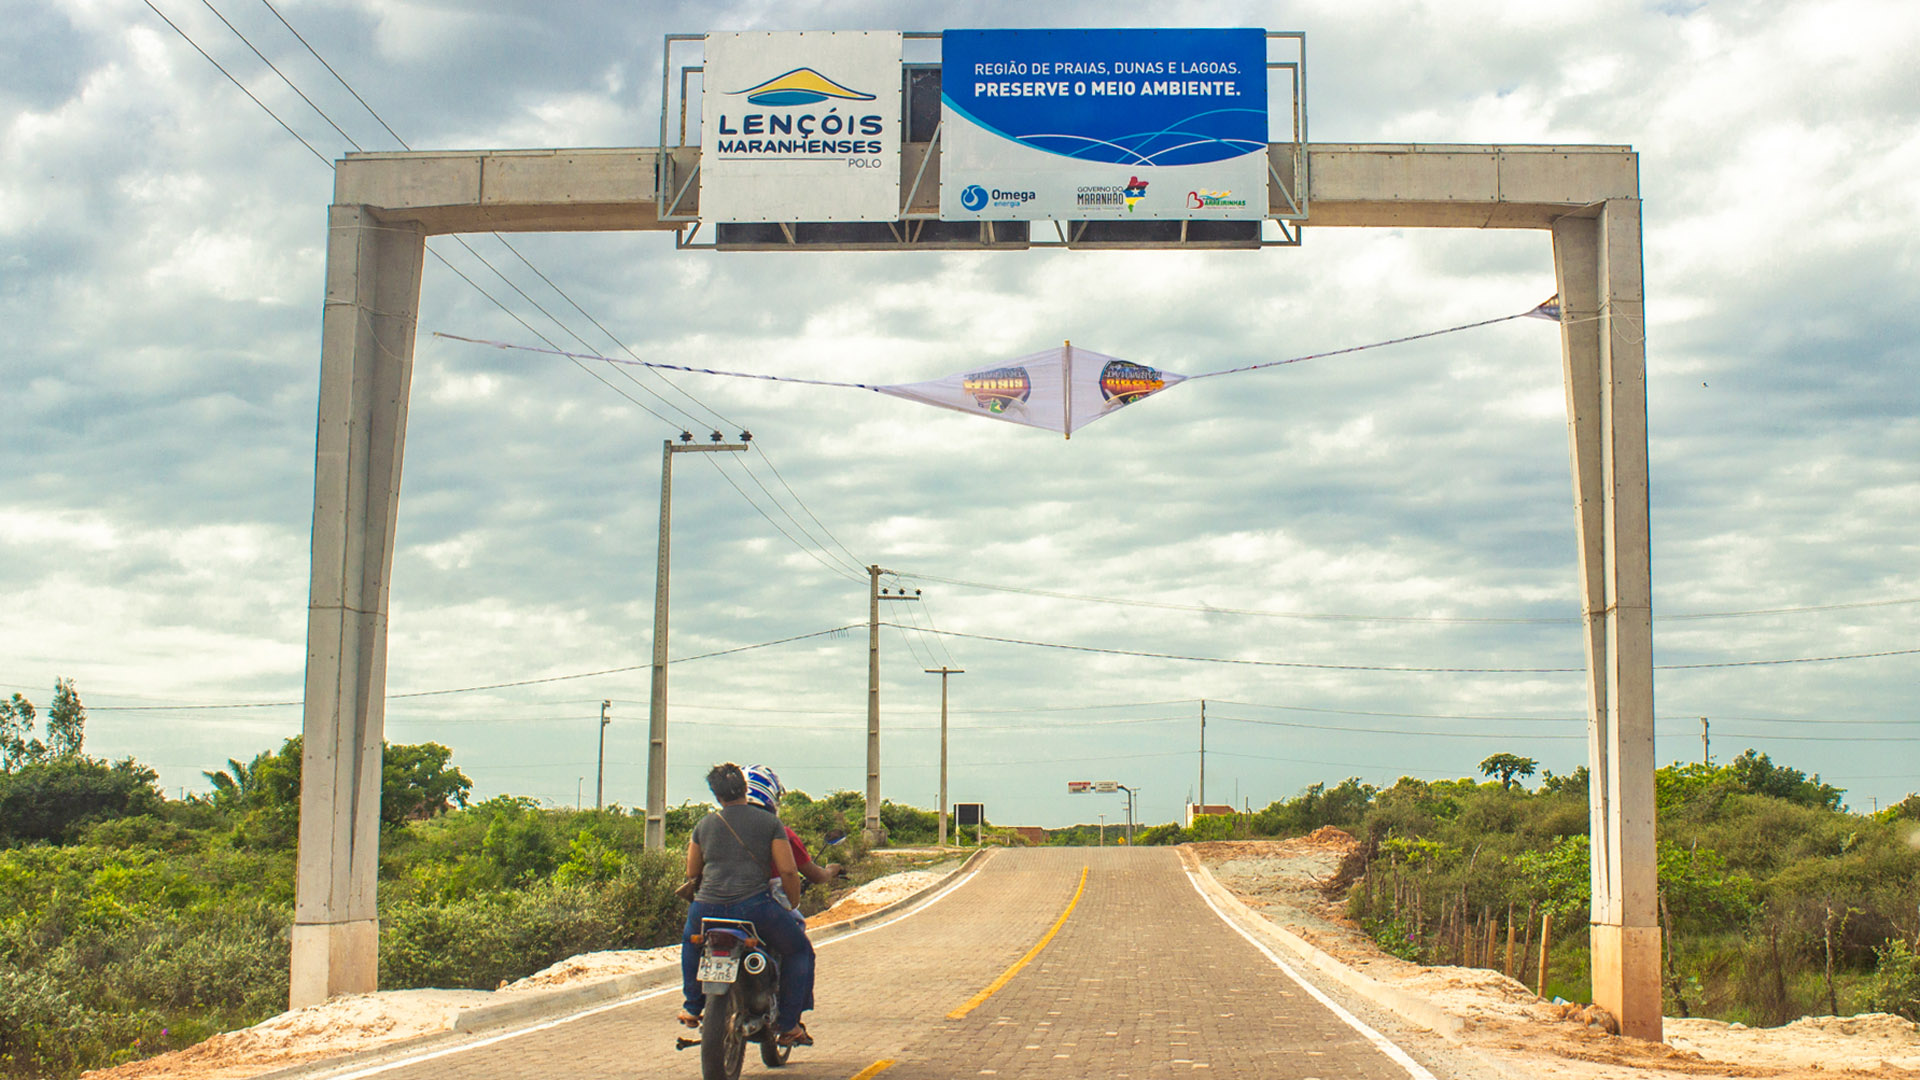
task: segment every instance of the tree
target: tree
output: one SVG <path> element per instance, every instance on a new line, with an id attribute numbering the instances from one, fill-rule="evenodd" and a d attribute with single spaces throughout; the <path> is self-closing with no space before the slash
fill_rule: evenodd
<path id="1" fill-rule="evenodd" d="M 1481 762 L 1479 768 L 1482 774 L 1489 777 L 1497 777 L 1504 789 L 1510 789 L 1515 777 L 1524 778 L 1534 775 L 1537 767 L 1537 760 L 1508 753 L 1500 753 L 1491 756 Z"/>
<path id="2" fill-rule="evenodd" d="M 35 726 L 36 712 L 31 702 L 19 693 L 14 693 L 9 700 L 0 701 L 0 768 L 9 772 L 27 761 L 36 760 L 44 754 L 44 746 L 36 739 L 32 738 Z"/>
<path id="3" fill-rule="evenodd" d="M 1778 798 L 1804 806 L 1820 809 L 1838 810 L 1845 790 L 1822 783 L 1816 773 L 1810 780 L 1802 771 L 1782 765 L 1773 765 L 1768 755 L 1749 749 L 1728 765 L 1737 784 L 1748 792 Z"/>
<path id="4" fill-rule="evenodd" d="M 457 769 L 450 766 L 451 748 L 435 743 L 405 745 L 384 744 L 382 777 L 381 820 L 389 826 L 446 813 L 455 803 L 465 808 L 473 782 Z"/>
<path id="5" fill-rule="evenodd" d="M 466 807 L 473 781 L 450 764 L 452 749 L 438 743 L 404 744 L 383 744 L 381 821 L 390 826 L 447 812 L 455 805 Z M 273 831 L 289 841 L 298 818 L 303 750 L 302 735 L 285 739 L 280 750 L 260 753 L 246 765 L 229 758 L 227 770 L 204 773 L 214 787 L 212 801 L 223 808 L 250 813 L 257 812 L 279 826 Z"/>
<path id="6" fill-rule="evenodd" d="M 47 714 L 46 724 L 48 753 L 57 758 L 77 757 L 81 754 L 84 742 L 85 711 L 71 679 L 56 679 L 55 693 Z"/>
<path id="7" fill-rule="evenodd" d="M 72 839 L 83 827 L 94 822 L 151 813 L 160 809 L 163 799 L 155 784 L 157 773 L 130 758 L 114 763 L 77 756 L 64 756 L 29 762 L 0 776 L 0 846 L 45 841 L 57 843 Z"/>

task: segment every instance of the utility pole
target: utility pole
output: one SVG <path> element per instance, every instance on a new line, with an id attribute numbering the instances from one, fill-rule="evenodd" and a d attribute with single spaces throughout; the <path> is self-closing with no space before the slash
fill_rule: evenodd
<path id="1" fill-rule="evenodd" d="M 917 589 L 914 596 L 908 596 L 904 587 L 895 596 L 879 586 L 880 575 L 893 573 L 871 564 L 868 568 L 870 583 L 868 720 L 866 804 L 864 830 L 870 843 L 876 846 L 884 841 L 884 831 L 880 818 L 881 797 L 880 792 L 879 633 L 879 604 L 881 600 L 898 601 L 915 601 L 919 598 Z"/>
<path id="2" fill-rule="evenodd" d="M 1204 814 L 1206 805 L 1205 797 L 1205 741 L 1206 719 L 1206 702 L 1203 698 L 1200 703 L 1199 778 L 1199 804 Z"/>
<path id="3" fill-rule="evenodd" d="M 605 730 L 610 722 L 609 715 L 610 701 L 602 700 L 600 707 L 600 714 L 596 777 L 596 810 L 601 810 L 603 806 L 604 774 L 604 754 Z"/>
<path id="4" fill-rule="evenodd" d="M 662 476 L 653 640 L 652 675 L 649 714 L 649 740 L 646 825 L 644 839 L 645 849 L 662 850 L 665 846 L 664 818 L 666 798 L 668 618 L 669 604 L 672 464 L 674 454 L 685 452 L 741 452 L 747 450 L 752 434 L 743 430 L 739 443 L 724 443 L 720 431 L 711 432 L 709 445 L 694 444 L 691 432 L 682 431 L 679 446 L 671 440 L 663 440 Z"/>
<path id="5" fill-rule="evenodd" d="M 1127 793 L 1127 821 L 1126 842 L 1130 847 L 1133 842 L 1135 823 L 1135 814 L 1134 803 L 1136 790 L 1123 784 L 1116 784 L 1116 788 Z"/>
<path id="6" fill-rule="evenodd" d="M 944 666 L 937 669 L 925 669 L 926 673 L 941 675 L 939 798 L 938 814 L 939 820 L 938 845 L 942 848 L 946 847 L 948 836 L 948 796 L 947 777 L 948 755 L 948 704 L 947 683 L 949 675 L 965 673 L 963 669 L 954 669 Z"/>
<path id="7" fill-rule="evenodd" d="M 1701 735 L 1703 746 L 1703 763 L 1710 766 L 1712 762 L 1710 748 L 1709 721 L 1707 717 L 1700 717 Z"/>

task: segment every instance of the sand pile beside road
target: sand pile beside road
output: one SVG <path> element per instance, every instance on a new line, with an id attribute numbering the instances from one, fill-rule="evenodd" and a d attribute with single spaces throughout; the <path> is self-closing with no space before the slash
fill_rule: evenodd
<path id="1" fill-rule="evenodd" d="M 450 1015 L 494 998 L 487 991 L 426 989 L 343 996 L 318 1005 L 281 1014 L 252 1027 L 216 1035 L 192 1047 L 114 1068 L 84 1073 L 84 1080 L 237 1080 L 291 1065 L 352 1053 L 446 1029 Z"/>
<path id="2" fill-rule="evenodd" d="M 1920 1080 L 1920 1027 L 1897 1016 L 1809 1017 L 1778 1028 L 1760 1029 L 1708 1020 L 1666 1018 L 1664 1045 L 1613 1036 L 1568 1020 L 1516 980 L 1487 969 L 1416 965 L 1385 954 L 1345 916 L 1342 901 L 1325 893 L 1357 842 L 1338 829 L 1323 828 L 1311 836 L 1283 841 L 1223 841 L 1191 845 L 1218 880 L 1258 913 L 1373 979 L 1421 997 L 1467 1023 L 1458 1040 L 1512 1075 L 1537 1080 L 1661 1080 L 1708 1077 L 1832 1080 L 1836 1077 Z"/>
<path id="3" fill-rule="evenodd" d="M 110 1069 L 88 1072 L 82 1080 L 240 1080 L 292 1065 L 349 1054 L 446 1030 L 461 1011 L 518 996 L 584 984 L 645 970 L 669 968 L 679 959 L 678 945 L 648 949 L 608 951 L 576 955 L 494 991 L 422 989 L 342 996 L 319 1005 L 283 1013 L 252 1027 L 216 1035 L 192 1047 Z M 949 871 L 910 871 L 878 878 L 848 893 L 833 907 L 807 920 L 810 927 L 829 925 L 889 905 L 937 882 Z"/>
<path id="4" fill-rule="evenodd" d="M 899 873 L 876 879 L 847 893 L 830 908 L 806 919 L 810 930 L 833 924 L 888 906 L 933 885 L 942 879 L 948 871 L 917 870 Z"/>

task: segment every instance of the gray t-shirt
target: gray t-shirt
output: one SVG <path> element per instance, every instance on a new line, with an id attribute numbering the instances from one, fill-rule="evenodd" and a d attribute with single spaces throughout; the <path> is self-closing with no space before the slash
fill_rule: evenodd
<path id="1" fill-rule="evenodd" d="M 700 845 L 703 858 L 702 879 L 694 900 L 708 903 L 734 903 L 768 891 L 768 879 L 773 869 L 771 849 L 774 840 L 786 838 L 784 826 L 776 815 L 749 805 L 726 806 L 707 816 L 693 829 L 692 840 Z"/>

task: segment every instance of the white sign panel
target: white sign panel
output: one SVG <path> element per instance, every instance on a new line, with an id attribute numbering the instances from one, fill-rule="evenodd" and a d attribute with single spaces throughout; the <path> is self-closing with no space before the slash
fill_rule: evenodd
<path id="1" fill-rule="evenodd" d="M 896 221 L 899 217 L 902 35 L 898 32 L 808 32 L 714 33 L 705 38 L 700 171 L 700 218 L 712 222 Z"/>
<path id="2" fill-rule="evenodd" d="M 1022 220 L 1261 219 L 1268 211 L 1268 105 L 1265 32 L 1255 29 L 949 30 L 943 32 L 941 206 L 942 220 Z"/>
<path id="3" fill-rule="evenodd" d="M 1112 793 L 1116 792 L 1118 787 L 1117 782 L 1111 781 L 1102 781 L 1094 783 L 1094 791 L 1098 793 Z"/>

